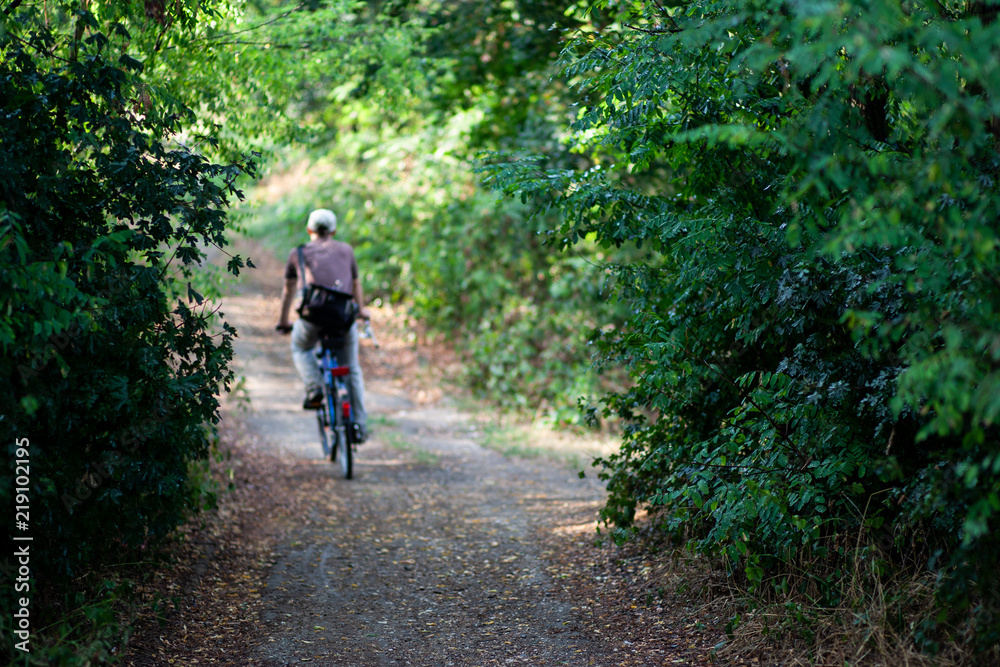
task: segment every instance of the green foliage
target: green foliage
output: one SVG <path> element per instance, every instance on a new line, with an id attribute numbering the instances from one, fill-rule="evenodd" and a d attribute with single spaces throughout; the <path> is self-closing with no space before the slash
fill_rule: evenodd
<path id="1" fill-rule="evenodd" d="M 163 91 L 184 101 L 197 112 L 197 121 L 191 129 L 214 135 L 220 155 L 235 161 L 250 143 L 263 152 L 280 155 L 293 140 L 316 140 L 341 120 L 356 123 L 364 119 L 342 117 L 344 107 L 356 109 L 358 100 L 378 99 L 378 108 L 394 120 L 408 117 L 407 103 L 423 86 L 428 73 L 413 56 L 425 34 L 419 18 L 399 14 L 390 3 L 349 0 L 325 0 L 321 2 L 218 3 L 207 9 L 207 19 L 184 31 L 166 30 L 158 41 L 155 74 Z"/>
<path id="2" fill-rule="evenodd" d="M 143 79 L 142 44 L 151 31 L 140 4 L 95 5 L 42 15 L 39 7 L 14 4 L 5 11 L 0 38 L 0 101 L 5 119 L 0 131 L 0 373 L 7 380 L 0 389 L 0 426 L 7 460 L 29 459 L 30 476 L 31 599 L 40 600 L 92 567 L 136 556 L 166 535 L 200 500 L 188 484 L 189 462 L 208 456 L 210 425 L 217 420 L 218 393 L 229 384 L 232 329 L 220 321 L 194 286 L 194 274 L 208 246 L 225 246 L 226 206 L 237 196 L 236 178 L 253 170 L 253 163 L 215 164 L 181 142 L 191 115 L 179 102 L 159 99 L 154 83 Z M 64 604 L 33 606 L 32 628 L 58 622 Z M 0 477 L 0 494 L 9 508 L 14 502 L 13 478 Z M 172 29 L 181 30 L 196 18 L 180 6 Z M 5 588 L 0 602 L 9 623 L 14 588 Z M 237 274 L 244 261 L 232 256 L 227 269 Z M 14 640 L 5 623 L 4 641 Z"/>
<path id="3" fill-rule="evenodd" d="M 411 313 L 436 334 L 452 339 L 466 356 L 470 386 L 508 408 L 529 409 L 560 424 L 581 420 L 575 406 L 577 396 L 599 391 L 585 344 L 593 329 L 622 321 L 622 313 L 607 304 L 605 263 L 609 253 L 589 243 L 562 255 L 553 252 L 545 232 L 555 222 L 512 202 L 500 202 L 480 188 L 469 161 L 481 149 L 545 150 L 552 164 L 573 164 L 578 161 L 559 140 L 574 112 L 564 98 L 566 85 L 551 81 L 562 33 L 551 26 L 574 27 L 581 22 L 565 14 L 570 2 L 525 3 L 409 3 L 399 12 L 359 14 L 358 29 L 374 34 L 397 29 L 407 34 L 395 47 L 408 49 L 403 78 L 414 83 L 391 94 L 345 87 L 333 71 L 311 83 L 312 102 L 292 110 L 301 125 L 314 127 L 320 140 L 310 152 L 290 155 L 290 164 L 308 163 L 295 192 L 265 206 L 246 223 L 249 231 L 284 254 L 302 240 L 304 215 L 319 205 L 335 209 L 341 221 L 337 236 L 355 245 L 367 295 L 384 301 L 407 302 Z M 377 48 L 379 37 L 364 38 Z"/>
<path id="4" fill-rule="evenodd" d="M 584 33 L 564 53 L 564 74 L 587 102 L 575 124 L 577 148 L 601 167 L 588 170 L 546 170 L 530 159 L 494 165 L 494 185 L 563 212 L 556 238 L 567 248 L 592 235 L 606 248 L 645 247 L 650 255 L 616 267 L 617 294 L 633 313 L 627 330 L 599 339 L 602 366 L 627 368 L 636 385 L 606 398 L 605 411 L 627 423 L 623 450 L 604 461 L 611 496 L 603 517 L 621 528 L 629 527 L 639 506 L 654 508 L 664 529 L 701 551 L 725 556 L 736 576 L 761 593 L 777 573 L 808 567 L 811 594 L 820 606 L 839 603 L 842 567 L 853 545 L 872 540 L 901 562 L 916 557 L 938 574 L 939 615 L 918 638 L 927 648 L 968 622 L 982 651 L 1000 641 L 1000 617 L 987 605 L 1000 586 L 995 566 L 1000 516 L 1000 337 L 998 142 L 1000 135 L 1000 24 L 990 3 L 750 2 L 594 3 L 616 21 L 599 34 Z"/>
<path id="5" fill-rule="evenodd" d="M 211 499 L 197 463 L 208 455 L 218 390 L 229 383 L 230 330 L 216 321 L 204 298 L 223 278 L 196 270 L 208 246 L 224 246 L 225 209 L 251 165 L 241 156 L 245 144 L 307 165 L 292 195 L 265 202 L 247 227 L 284 252 L 299 242 L 306 213 L 319 205 L 337 210 L 341 236 L 356 246 L 368 294 L 405 303 L 434 333 L 451 337 L 466 355 L 469 385 L 507 405 L 572 423 L 575 398 L 615 389 L 588 417 L 618 420 L 626 432 L 622 450 L 602 462 L 611 495 L 603 517 L 626 536 L 639 508 L 652 509 L 664 532 L 728 563 L 734 578 L 759 595 L 794 598 L 793 615 L 809 621 L 802 598 L 828 608 L 850 601 L 844 576 L 864 554 L 875 554 L 874 578 L 915 560 L 936 575 L 939 612 L 906 624 L 928 650 L 965 631 L 983 651 L 1000 640 L 1000 583 L 994 566 L 1000 513 L 1000 303 L 998 159 L 1000 132 L 1000 24 L 995 7 L 985 2 L 610 2 L 442 2 L 174 3 L 150 1 L 51 5 L 11 3 L 0 21 L 0 96 L 6 120 L 0 129 L 0 367 L 11 380 L 0 391 L 7 448 L 22 436 L 31 440 L 32 508 L 39 582 L 64 581 L 89 563 L 140 551 L 170 530 L 187 510 Z M 490 185 L 520 198 L 497 201 L 481 190 L 469 161 L 478 154 Z M 313 149 L 293 154 L 287 145 L 308 138 Z M 593 358 L 604 379 L 584 372 Z"/>

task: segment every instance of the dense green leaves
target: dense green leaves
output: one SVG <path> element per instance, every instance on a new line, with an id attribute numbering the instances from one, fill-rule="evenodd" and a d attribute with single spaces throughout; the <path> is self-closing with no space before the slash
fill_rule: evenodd
<path id="1" fill-rule="evenodd" d="M 624 448 L 604 462 L 612 496 L 604 518 L 629 527 L 639 505 L 655 510 L 663 527 L 702 551 L 724 554 L 753 587 L 809 558 L 813 568 L 834 574 L 847 561 L 849 544 L 872 543 L 901 562 L 915 557 L 940 574 L 938 592 L 949 623 L 973 612 L 980 648 L 1000 638 L 998 619 L 978 604 L 995 596 L 999 479 L 997 475 L 1000 338 L 998 143 L 1000 136 L 1000 28 L 988 3 L 750 2 L 597 3 L 597 10 L 617 9 L 620 22 L 597 34 L 584 34 L 564 52 L 565 73 L 587 102 L 575 125 L 578 148 L 604 167 L 583 172 L 540 170 L 530 160 L 497 165 L 492 171 L 497 186 L 561 208 L 565 221 L 556 232 L 567 246 L 591 234 L 603 244 L 647 246 L 651 255 L 617 268 L 619 295 L 634 312 L 627 331 L 601 341 L 605 367 L 628 367 L 636 386 L 607 398 L 606 410 L 627 424 Z M 834 575 L 816 590 L 823 605 L 836 604 L 843 589 Z"/>
<path id="2" fill-rule="evenodd" d="M 0 388 L 4 450 L 13 460 L 18 441 L 30 462 L 29 488 L 32 592 L 35 600 L 33 628 L 55 621 L 60 586 L 94 565 L 131 559 L 171 531 L 198 501 L 188 482 L 189 463 L 208 456 L 211 424 L 217 420 L 218 393 L 229 383 L 232 329 L 219 321 L 190 284 L 207 247 L 225 245 L 226 206 L 240 195 L 235 180 L 253 169 L 252 163 L 214 164 L 179 141 L 186 115 L 151 111 L 140 52 L 122 53 L 120 41 L 126 33 L 136 36 L 141 27 L 108 21 L 105 10 L 123 22 L 125 6 L 75 10 L 73 20 L 44 21 L 31 7 L 6 14 L 0 38 L 0 243 L 0 372 L 6 381 Z M 12 506 L 13 478 L 0 479 L 0 495 Z M 11 587 L 3 592 L 4 615 L 9 623 Z M 244 263 L 236 256 L 229 267 L 236 273 Z M 5 642 L 15 639 L 5 622 Z"/>

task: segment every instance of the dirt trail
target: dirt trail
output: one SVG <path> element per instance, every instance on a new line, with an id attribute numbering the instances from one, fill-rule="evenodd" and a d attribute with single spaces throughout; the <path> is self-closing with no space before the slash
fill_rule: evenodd
<path id="1" fill-rule="evenodd" d="M 257 252 L 253 259 L 261 267 L 236 296 L 226 299 L 223 310 L 241 334 L 235 348 L 252 409 L 238 418 L 258 435 L 255 446 L 290 461 L 296 467 L 297 488 L 286 493 L 307 494 L 306 511 L 284 520 L 279 532 L 284 534 L 263 595 L 263 629 L 253 662 L 275 666 L 308 663 L 323 665 L 581 665 L 648 664 L 620 640 L 605 639 L 592 622 L 587 599 L 575 599 L 553 562 L 567 537 L 590 531 L 605 492 L 597 483 L 547 459 L 509 459 L 481 446 L 477 424 L 445 398 L 421 402 L 408 391 L 400 369 L 408 352 L 404 338 L 387 336 L 382 349 L 361 345 L 373 438 L 358 449 L 354 480 L 339 479 L 334 465 L 322 460 L 313 417 L 301 410 L 302 389 L 290 361 L 287 338 L 273 334 L 280 275 L 276 261 Z M 391 328 L 384 313 L 376 315 L 376 330 Z"/>

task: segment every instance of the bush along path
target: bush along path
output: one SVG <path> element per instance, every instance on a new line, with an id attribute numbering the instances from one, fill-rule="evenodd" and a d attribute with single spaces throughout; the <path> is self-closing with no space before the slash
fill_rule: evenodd
<path id="1" fill-rule="evenodd" d="M 253 278 L 222 309 L 238 330 L 237 356 L 250 404 L 233 403 L 223 423 L 223 450 L 229 453 L 218 475 L 230 490 L 220 495 L 220 507 L 184 531 L 173 572 L 157 575 L 149 587 L 160 591 L 159 621 L 140 624 L 124 658 L 129 665 L 174 664 L 484 665 L 501 664 L 644 665 L 701 663 L 720 635 L 678 611 L 633 598 L 617 588 L 624 574 L 649 565 L 626 566 L 594 548 L 596 517 L 606 492 L 595 480 L 549 458 L 508 458 L 481 445 L 482 427 L 443 396 L 407 380 L 420 365 L 413 343 L 406 343 L 384 308 L 375 316 L 382 347 L 361 346 L 374 436 L 359 448 L 353 480 L 340 479 L 334 465 L 322 459 L 312 416 L 300 410 L 300 386 L 289 359 L 287 338 L 271 334 L 277 297 Z"/>

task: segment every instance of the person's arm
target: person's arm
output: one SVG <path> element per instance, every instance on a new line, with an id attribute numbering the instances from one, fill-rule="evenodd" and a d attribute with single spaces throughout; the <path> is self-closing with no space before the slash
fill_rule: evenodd
<path id="1" fill-rule="evenodd" d="M 298 279 L 286 279 L 282 291 L 280 317 L 277 327 L 282 328 L 290 326 L 289 318 L 291 307 L 295 297 Z"/>
<path id="2" fill-rule="evenodd" d="M 368 309 L 364 304 L 364 296 L 362 286 L 359 278 L 354 278 L 352 285 L 352 293 L 356 302 L 358 303 L 359 308 L 358 316 L 364 319 L 370 319 L 370 313 Z"/>

